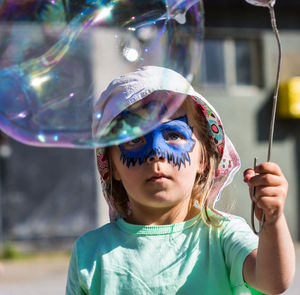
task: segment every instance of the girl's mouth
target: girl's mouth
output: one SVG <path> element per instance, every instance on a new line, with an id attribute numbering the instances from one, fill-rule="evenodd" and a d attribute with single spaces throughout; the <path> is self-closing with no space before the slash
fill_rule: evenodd
<path id="1" fill-rule="evenodd" d="M 169 177 L 163 174 L 155 174 L 150 178 L 147 180 L 150 182 L 162 182 L 166 180 L 171 179 Z"/>

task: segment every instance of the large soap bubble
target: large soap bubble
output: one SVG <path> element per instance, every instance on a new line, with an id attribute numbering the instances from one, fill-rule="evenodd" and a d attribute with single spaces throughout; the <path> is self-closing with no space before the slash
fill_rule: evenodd
<path id="1" fill-rule="evenodd" d="M 42 1 L 32 0 L 28 1 L 0 0 L 0 129 L 18 141 L 35 146 L 46 146 L 92 148 L 119 143 L 123 140 L 120 136 L 124 130 L 108 136 L 92 134 L 92 120 L 102 112 L 94 109 L 95 102 L 111 80 L 120 75 L 146 65 L 164 66 L 175 70 L 191 80 L 199 65 L 201 40 L 203 36 L 203 17 L 202 0 L 114 0 L 110 1 L 90 0 L 48 0 Z M 137 123 L 139 127 L 138 131 L 125 130 L 127 140 L 141 135 L 158 124 L 168 112 L 162 113 L 155 99 L 156 107 L 152 108 L 152 115 Z M 174 102 L 160 101 L 174 112 L 185 98 L 181 98 Z"/>

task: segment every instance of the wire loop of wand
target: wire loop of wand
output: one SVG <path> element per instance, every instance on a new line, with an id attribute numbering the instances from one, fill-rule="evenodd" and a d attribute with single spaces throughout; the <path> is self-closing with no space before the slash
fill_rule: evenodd
<path id="1" fill-rule="evenodd" d="M 271 153 L 273 140 L 274 129 L 276 113 L 278 94 L 280 78 L 281 67 L 282 55 L 282 50 L 281 45 L 278 28 L 277 29 L 276 18 L 274 8 L 270 0 L 270 4 L 268 6 L 270 12 L 271 20 L 272 27 L 275 34 L 278 47 L 278 59 L 276 79 L 276 83 L 273 96 L 273 100 L 269 133 L 269 144 L 268 149 L 267 162 L 269 162 L 271 157 Z M 253 232 L 258 235 L 263 231 L 263 229 L 265 221 L 265 216 L 263 211 L 262 215 L 262 219 L 259 226 L 259 230 L 257 231 L 255 227 L 254 221 L 255 209 L 255 204 L 252 200 L 251 217 L 251 223 Z M 257 159 L 255 157 L 254 162 L 254 168 L 255 170 Z M 255 187 L 252 192 L 252 197 L 254 197 L 255 193 Z"/>

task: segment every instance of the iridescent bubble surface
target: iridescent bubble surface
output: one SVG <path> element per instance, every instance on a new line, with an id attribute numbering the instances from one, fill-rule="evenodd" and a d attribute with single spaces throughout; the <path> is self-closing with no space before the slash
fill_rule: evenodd
<path id="1" fill-rule="evenodd" d="M 201 0 L 128 0 L 124 1 L 76 0 L 24 1 L 0 0 L 0 129 L 11 137 L 23 143 L 38 146 L 90 148 L 116 144 L 139 136 L 152 129 L 178 108 L 185 97 L 178 97 L 174 100 L 154 99 L 133 107 L 133 112 L 150 111 L 148 116 L 125 116 L 126 112 L 119 116 L 113 124 L 95 135 L 92 131 L 92 123 L 95 118 L 100 118 L 104 110 L 94 109 L 95 103 L 110 81 L 118 76 L 146 65 L 164 66 L 175 70 L 191 80 L 199 66 L 201 41 L 203 36 L 203 23 L 204 13 Z"/>

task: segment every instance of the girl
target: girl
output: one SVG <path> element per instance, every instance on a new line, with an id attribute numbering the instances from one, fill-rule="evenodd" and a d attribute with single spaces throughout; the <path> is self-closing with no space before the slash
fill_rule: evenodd
<path id="1" fill-rule="evenodd" d="M 195 91 L 181 75 L 169 69 L 149 66 L 123 76 L 113 81 L 102 95 L 97 108 L 104 109 L 103 117 L 93 125 L 95 134 L 106 127 L 116 125 L 132 113 L 131 106 L 157 95 L 167 101 L 178 100 L 178 96 L 183 95 L 187 97 L 181 107 L 156 128 L 145 135 L 119 145 L 97 150 L 97 159 L 104 195 L 109 205 L 111 222 L 80 237 L 74 245 L 69 268 L 66 294 L 156 294 L 221 294 L 279 294 L 288 288 L 293 277 L 295 265 L 294 249 L 283 211 L 287 190 L 287 182 L 277 164 L 264 162 L 254 169 L 247 169 L 244 174 L 244 180 L 251 190 L 255 187 L 256 216 L 261 219 L 261 210 L 265 215 L 264 230 L 257 239 L 243 219 L 214 210 L 214 205 L 224 187 L 230 183 L 240 164 L 238 155 L 225 133 L 219 116 L 212 106 L 199 94 Z M 147 108 L 135 109 L 134 117 L 145 114 Z M 111 107 L 117 102 L 121 112 Z"/>

